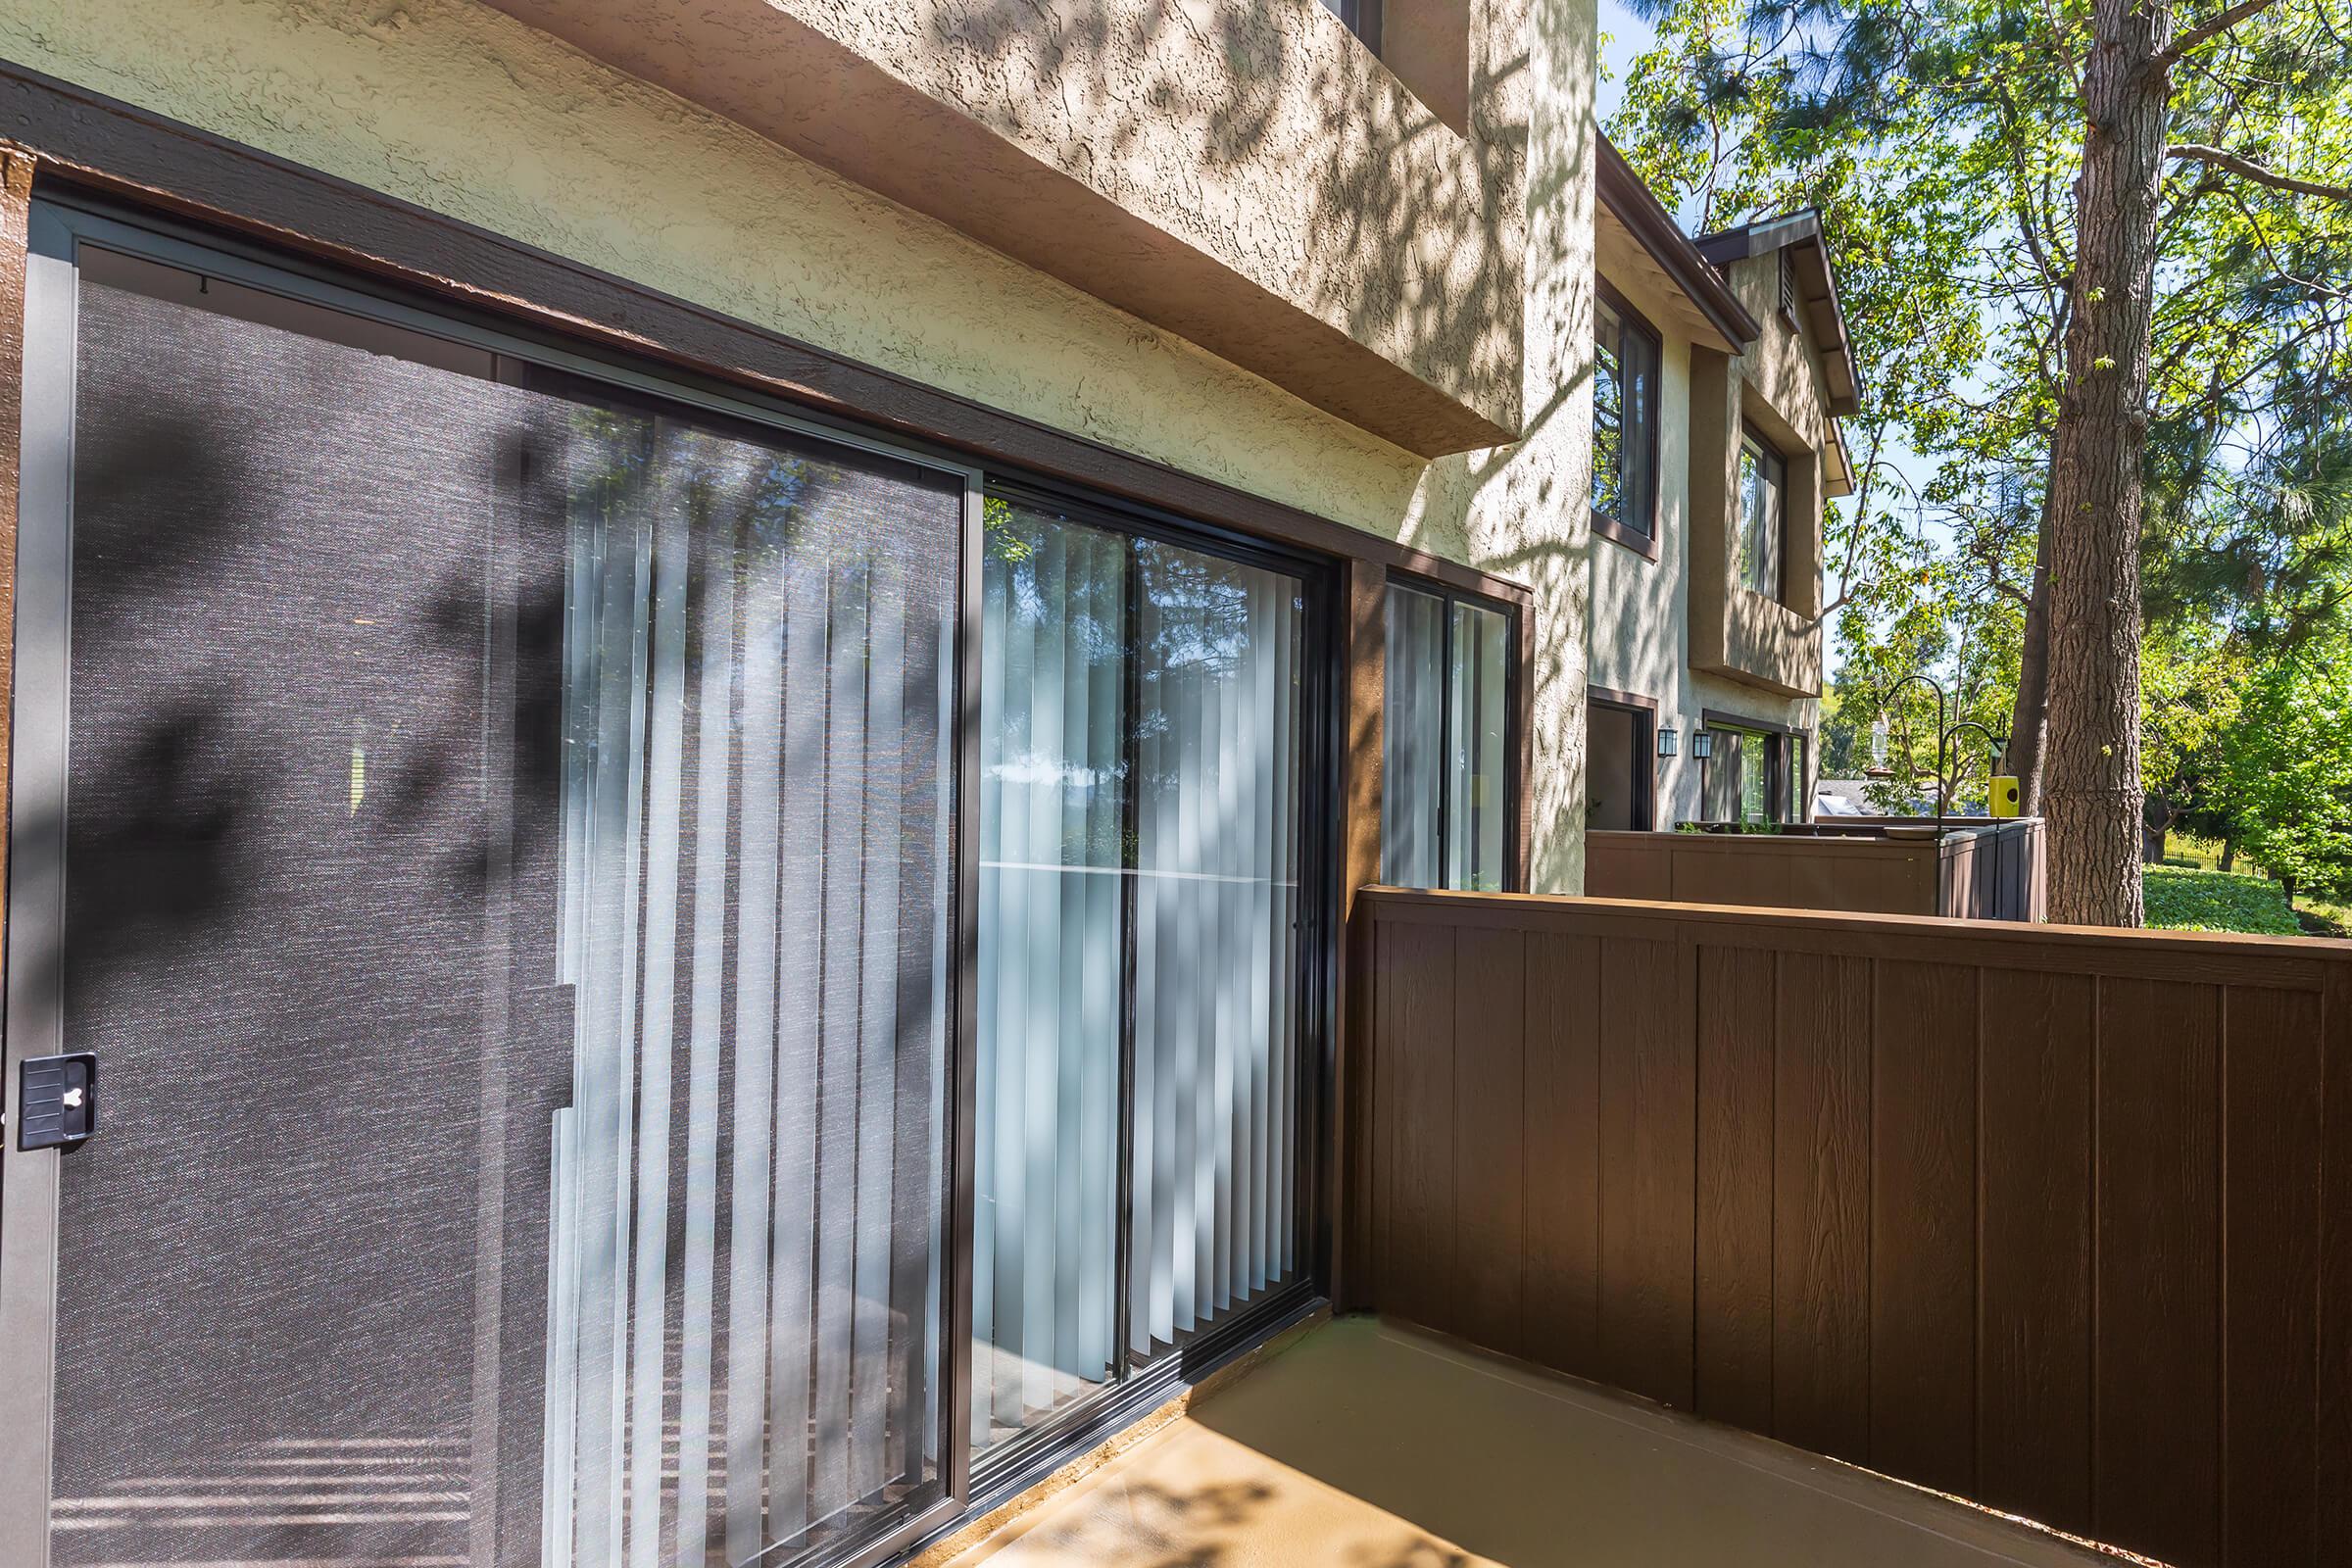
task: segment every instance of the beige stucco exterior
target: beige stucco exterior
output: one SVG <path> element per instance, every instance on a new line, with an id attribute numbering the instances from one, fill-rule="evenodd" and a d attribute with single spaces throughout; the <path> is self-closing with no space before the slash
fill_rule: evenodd
<path id="1" fill-rule="evenodd" d="M 1455 368 L 1468 386 L 1507 362 L 1518 395 L 1478 394 L 1491 409 L 1516 404 L 1519 443 L 1429 461 L 1215 354 L 823 167 L 749 127 L 474 0 L 20 0 L 0 12 L 0 55 L 47 74 L 938 388 L 1530 585 L 1535 594 L 1530 885 L 1542 891 L 1581 889 L 1590 396 L 1594 12 L 1592 0 L 1479 0 L 1471 9 L 1476 65 L 1470 120 L 1492 117 L 1497 146 L 1525 146 L 1527 201 L 1518 355 L 1472 347 Z M 1191 0 L 1180 19 L 1226 26 L 1226 13 L 1278 12 L 1317 52 L 1356 44 L 1309 0 L 1228 7 Z M 1054 145 L 1107 117 L 1130 138 L 1163 133 L 1148 94 L 1103 102 L 1038 130 Z M 808 5 L 831 26 L 905 7 Z M 962 88 L 1002 104 L 1021 95 L 1015 77 L 989 87 L 982 73 Z M 1294 224 L 1297 211 L 1232 212 L 1233 222 Z M 1171 111 L 1192 137 L 1212 106 L 1188 101 Z M 1271 257 L 1305 242 L 1276 235 L 1245 248 Z M 932 61 L 941 80 L 966 81 L 968 60 Z"/>
<path id="2" fill-rule="evenodd" d="M 1453 16 L 1455 100 L 1476 91 L 1478 113 L 1453 120 L 1426 105 L 1321 6 L 1301 0 L 1240 4 L 1225 0 L 489 0 L 633 76 L 662 85 L 992 247 L 1214 351 L 1355 423 L 1426 456 L 1491 445 L 1519 427 L 1520 264 L 1524 243 L 1524 76 L 1513 70 L 1521 8 L 1502 4 Z"/>
<path id="3" fill-rule="evenodd" d="M 1779 310 L 1777 263 L 1770 255 L 1737 263 L 1728 270 L 1732 289 L 1762 330 L 1756 342 L 1731 354 L 1654 268 L 1635 265 L 1604 240 L 1601 274 L 1658 332 L 1661 342 L 1657 559 L 1596 535 L 1591 540 L 1591 681 L 1596 686 L 1655 700 L 1659 726 L 1673 726 L 1684 741 L 1674 759 L 1652 759 L 1658 825 L 1702 817 L 1702 768 L 1687 744 L 1707 713 L 1732 714 L 1810 735 L 1818 728 L 1822 637 L 1821 528 L 1823 499 L 1835 488 L 1834 435 L 1818 348 Z M 1774 602 L 1740 587 L 1736 578 L 1738 439 L 1742 418 L 1767 431 L 1789 459 L 1787 603 Z"/>

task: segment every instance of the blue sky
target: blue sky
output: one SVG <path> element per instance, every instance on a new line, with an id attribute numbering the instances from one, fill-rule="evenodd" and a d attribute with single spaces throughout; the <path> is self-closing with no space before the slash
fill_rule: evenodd
<path id="1" fill-rule="evenodd" d="M 1655 30 L 1618 0 L 1598 0 L 1598 26 L 1603 38 L 1596 111 L 1604 124 L 1616 111 L 1624 98 L 1625 79 L 1632 65 L 1652 41 Z M 1924 484 L 1936 466 L 1899 446 L 1894 450 L 1882 450 L 1882 458 L 1916 486 Z M 1843 653 L 1835 624 L 1828 628 L 1827 667 L 1833 671 L 1841 663 Z M 1945 529 L 1939 519 L 1930 518 L 1926 526 L 1939 544 L 1945 541 Z M 1691 214 L 1677 214 L 1687 226 Z"/>

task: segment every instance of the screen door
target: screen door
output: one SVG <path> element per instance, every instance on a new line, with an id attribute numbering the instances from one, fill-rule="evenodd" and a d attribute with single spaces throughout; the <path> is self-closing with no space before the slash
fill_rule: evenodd
<path id="1" fill-rule="evenodd" d="M 943 1496 L 953 633 L 965 475 L 550 369 L 450 328 L 63 209 L 42 208 L 31 303 L 9 972 L 10 1092 L 23 1057 L 88 1052 L 97 1060 L 97 1132 L 75 1149 L 7 1154 L 0 1307 L 11 1329 L 10 1441 L 49 1410 L 42 1472 L 1 1505 L 0 1555 L 13 1564 L 579 1565 L 786 1564 L 882 1540 Z"/>

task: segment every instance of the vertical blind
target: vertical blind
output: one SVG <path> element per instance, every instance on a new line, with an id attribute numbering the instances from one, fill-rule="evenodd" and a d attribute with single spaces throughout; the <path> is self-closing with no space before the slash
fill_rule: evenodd
<path id="1" fill-rule="evenodd" d="M 572 1106 L 561 1117 L 554 1179 L 560 1201 L 550 1306 L 547 1563 L 653 1568 L 826 1541 L 934 1483 L 947 1022 L 947 670 L 957 490 L 885 462 L 719 434 L 663 416 L 577 410 L 564 452 L 570 575 L 564 599 L 559 976 L 577 996 Z"/>
<path id="2" fill-rule="evenodd" d="M 972 1440 L 979 1447 L 1020 1431 L 1108 1379 L 1113 1365 L 1121 959 L 1125 942 L 1121 875 L 1128 826 L 1125 611 L 1129 553 L 1121 538 L 991 501 L 986 511 L 983 601 L 977 1089 L 973 1286 Z"/>
<path id="3" fill-rule="evenodd" d="M 1500 891 L 1504 885 L 1508 806 L 1506 780 L 1507 616 L 1498 612 L 1455 600 L 1451 607 L 1452 622 L 1448 675 L 1448 709 L 1451 712 L 1446 855 L 1446 886 L 1481 891 Z"/>
<path id="4" fill-rule="evenodd" d="M 67 1044 L 108 1052 L 110 1131 L 66 1166 L 72 1223 L 96 1244 L 64 1251 L 62 1352 L 134 1369 L 77 1394 L 57 1432 L 58 1560 L 475 1561 L 588 1568 L 793 1562 L 900 1522 L 943 1492 L 948 1443 L 991 1447 L 1263 1300 L 1298 1277 L 1303 581 L 1276 568 L 998 497 L 986 507 L 980 673 L 971 1431 L 946 1432 L 954 663 L 965 480 L 164 267 L 118 262 L 124 288 L 84 287 L 80 322 Z M 313 1479 L 239 1528 L 149 1504 L 249 1492 L 289 1464 Z M 1429 700 L 1480 703 L 1484 673 L 1430 667 Z M 373 1513 L 341 1504 L 403 1476 L 431 1481 Z M 209 1144 L 182 1129 L 238 1110 Z"/>
<path id="5" fill-rule="evenodd" d="M 1298 767 L 1301 606 L 1297 579 L 1161 543 L 1139 541 L 1139 796 L 1136 897 L 1131 1351 L 1143 1358 L 1181 1344 L 1290 1275 L 1295 1265 Z"/>
<path id="6" fill-rule="evenodd" d="M 67 1163 L 60 1354 L 95 1371 L 61 1407 L 52 1489 L 56 1561 L 530 1562 L 564 1568 L 792 1561 L 939 1494 L 950 876 L 949 711 L 962 481 L 823 442 L 641 408 L 552 374 L 501 385 L 491 357 L 172 270 L 113 259 L 79 294 L 66 1043 L 106 1054 L 109 1129 Z"/>
<path id="7" fill-rule="evenodd" d="M 984 562 L 979 1009 L 972 1443 L 984 1449 L 1031 1429 L 1118 1375 L 1122 1331 L 1130 1364 L 1167 1350 L 1286 1280 L 1295 1272 L 1298 837 L 1301 589 L 1291 576 L 992 498 Z M 1121 1237 L 1127 1246 L 1129 1320 L 1117 1323 Z"/>
<path id="8" fill-rule="evenodd" d="M 1504 884 L 1510 839 L 1507 760 L 1509 617 L 1499 611 L 1393 583 L 1387 595 L 1383 798 L 1383 880 L 1396 886 L 1500 890 Z"/>
<path id="9" fill-rule="evenodd" d="M 1446 782 L 1443 766 L 1446 695 L 1445 679 L 1446 603 L 1441 597 L 1392 583 L 1387 592 L 1382 815 L 1383 881 L 1393 886 L 1431 887 L 1442 884 L 1442 810 Z"/>

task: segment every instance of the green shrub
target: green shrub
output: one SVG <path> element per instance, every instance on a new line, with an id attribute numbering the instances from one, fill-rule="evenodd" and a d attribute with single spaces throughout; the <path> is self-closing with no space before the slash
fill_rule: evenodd
<path id="1" fill-rule="evenodd" d="M 2169 864 L 2145 868 L 2146 924 L 2151 928 L 2298 936 L 2302 932 L 2279 885 L 2265 878 L 2237 873 L 2177 868 Z"/>
<path id="2" fill-rule="evenodd" d="M 2200 861 L 2193 858 L 2186 856 L 2166 855 L 2162 859 L 2162 865 L 2175 868 L 2196 870 L 2205 868 Z"/>

